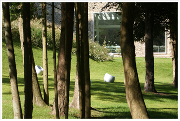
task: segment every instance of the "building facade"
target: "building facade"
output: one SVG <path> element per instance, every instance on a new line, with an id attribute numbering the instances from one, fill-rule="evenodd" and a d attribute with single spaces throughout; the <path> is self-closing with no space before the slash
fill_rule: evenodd
<path id="1" fill-rule="evenodd" d="M 108 6 L 108 2 L 89 2 L 88 5 L 88 21 L 89 38 L 99 42 L 102 46 L 105 45 L 108 49 L 110 53 L 114 53 L 115 56 L 121 56 L 120 41 L 120 29 L 121 15 L 121 11 L 119 5 L 114 3 L 110 3 L 112 4 Z M 171 44 L 170 35 L 169 31 L 167 31 L 165 32 L 156 38 L 154 40 L 153 45 L 154 57 L 160 57 L 167 58 L 171 58 Z M 138 41 L 134 42 L 135 47 L 135 51 L 136 57 L 145 57 L 145 42 L 141 40 L 142 41 Z"/>

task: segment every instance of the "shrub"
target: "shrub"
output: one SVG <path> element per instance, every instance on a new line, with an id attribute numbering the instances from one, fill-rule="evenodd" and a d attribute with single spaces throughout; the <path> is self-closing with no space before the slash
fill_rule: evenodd
<path id="1" fill-rule="evenodd" d="M 113 57 L 112 57 L 108 55 L 108 51 L 107 48 L 105 48 L 98 43 L 99 42 L 94 42 L 93 40 L 89 40 L 89 57 L 94 60 L 99 61 L 106 61 L 113 60 Z"/>

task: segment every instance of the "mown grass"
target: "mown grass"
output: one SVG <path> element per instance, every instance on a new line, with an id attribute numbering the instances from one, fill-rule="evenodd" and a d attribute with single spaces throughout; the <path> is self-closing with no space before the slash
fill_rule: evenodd
<path id="1" fill-rule="evenodd" d="M 127 104 L 125 92 L 124 81 L 123 65 L 121 56 L 118 58 L 114 58 L 113 61 L 102 62 L 98 62 L 90 59 L 90 67 L 91 89 L 91 105 L 92 109 L 91 111 L 91 115 L 93 119 L 100 118 L 105 119 L 103 118 L 111 119 L 109 118 L 122 119 L 127 119 L 131 118 L 130 110 Z M 137 68 L 140 84 L 147 109 L 150 119 L 165 119 L 178 118 L 178 90 L 173 87 L 172 82 L 172 64 L 171 59 L 167 58 L 155 58 L 155 87 L 159 94 L 147 93 L 143 92 L 143 89 L 145 77 L 145 59 L 136 57 Z M 4 40 L 3 39 L 2 46 L 2 119 L 13 119 L 13 108 L 12 103 L 11 88 L 9 80 L 9 71 L 7 54 L 6 47 Z M 22 53 L 20 47 L 20 42 L 16 41 L 14 43 L 16 64 L 17 68 L 18 85 L 21 103 L 22 109 L 24 113 L 24 69 L 22 63 Z M 53 61 L 53 50 L 48 50 L 48 69 L 49 86 L 50 106 L 52 106 L 54 98 Z M 51 114 L 51 107 L 39 107 L 34 104 L 33 113 L 33 119 L 53 119 L 56 117 Z M 76 64 L 76 56 L 72 55 L 71 75 L 70 90 L 70 103 L 72 100 L 73 95 L 75 78 Z M 34 58 L 35 60 L 35 64 L 42 66 L 42 48 L 33 47 Z M 115 76 L 115 83 L 105 83 L 103 80 L 105 72 Z M 79 118 L 79 111 L 71 108 L 69 110 L 69 119 Z M 42 92 L 43 86 L 43 77 L 38 74 L 38 78 L 41 90 Z"/>

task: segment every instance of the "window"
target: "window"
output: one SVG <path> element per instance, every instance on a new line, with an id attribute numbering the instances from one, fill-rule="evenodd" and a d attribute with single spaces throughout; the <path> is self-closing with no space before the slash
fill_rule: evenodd
<path id="1" fill-rule="evenodd" d="M 165 50 L 166 47 L 165 38 L 166 40 L 165 33 L 163 33 L 161 34 L 153 40 L 153 52 L 158 53 L 166 52 L 166 48 Z"/>
<path id="2" fill-rule="evenodd" d="M 94 41 L 98 41 L 100 44 L 101 45 L 106 47 L 107 49 L 108 47 L 109 52 L 116 53 L 120 53 L 120 27 L 121 17 L 121 13 L 119 12 L 106 12 L 102 13 L 94 13 Z"/>

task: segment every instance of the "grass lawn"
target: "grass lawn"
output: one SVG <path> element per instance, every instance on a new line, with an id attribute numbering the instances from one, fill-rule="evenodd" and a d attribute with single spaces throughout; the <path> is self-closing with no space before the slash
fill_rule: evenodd
<path id="1" fill-rule="evenodd" d="M 90 59 L 90 67 L 91 89 L 91 108 L 92 106 L 91 115 L 93 119 L 105 118 L 126 119 L 130 119 L 131 117 L 129 108 L 127 104 L 125 92 L 124 81 L 123 65 L 121 57 L 113 59 L 113 61 L 103 62 L 97 62 Z M 154 64 L 155 72 L 155 87 L 159 94 L 147 93 L 143 92 L 143 89 L 145 77 L 145 58 L 138 58 L 137 56 L 136 61 L 138 74 L 141 88 L 149 116 L 149 118 L 154 119 L 165 119 L 178 118 L 178 90 L 171 85 L 172 81 L 172 62 L 170 58 L 155 58 L 155 66 Z M 5 42 L 2 42 L 2 119 L 13 119 L 13 112 L 11 90 L 9 78 L 9 70 L 7 54 Z M 18 85 L 21 103 L 22 109 L 24 114 L 24 69 L 22 63 L 23 62 L 21 49 L 19 41 L 14 43 L 15 52 L 15 56 L 17 69 Z M 48 49 L 48 64 L 49 92 L 50 106 L 52 106 L 54 98 L 53 61 L 53 51 Z M 51 108 L 47 107 L 39 107 L 34 104 L 33 113 L 33 119 L 54 119 L 55 115 L 51 115 Z M 76 56 L 72 55 L 71 75 L 70 90 L 70 102 L 72 101 L 75 79 Z M 42 57 L 42 49 L 33 47 L 33 51 L 36 65 L 43 66 Z M 116 77 L 114 83 L 105 83 L 103 79 L 106 72 Z M 69 119 L 75 119 L 79 118 L 79 111 L 71 108 L 69 110 Z M 38 74 L 38 78 L 41 90 L 42 92 L 43 86 L 43 77 Z"/>

